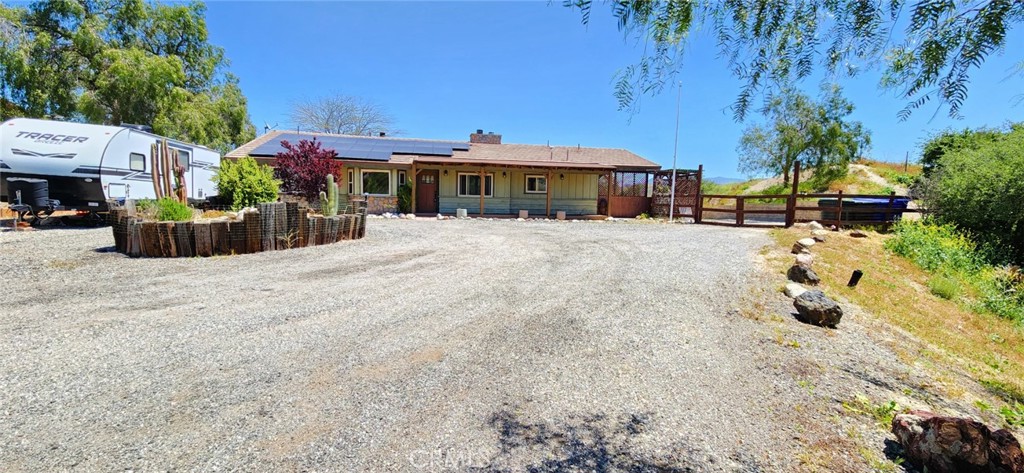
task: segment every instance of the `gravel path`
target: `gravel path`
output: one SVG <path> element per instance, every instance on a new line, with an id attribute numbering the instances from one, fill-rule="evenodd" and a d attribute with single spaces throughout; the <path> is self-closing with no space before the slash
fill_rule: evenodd
<path id="1" fill-rule="evenodd" d="M 765 342 L 755 322 L 733 312 L 754 276 L 757 251 L 770 241 L 763 231 L 704 226 L 598 222 L 428 221 L 372 220 L 365 240 L 327 246 L 245 256 L 166 260 L 126 258 L 110 251 L 110 229 L 62 229 L 0 234 L 0 268 L 5 286 L 0 299 L 0 464 L 1 470 L 257 470 L 408 471 L 564 469 L 609 467 L 629 471 L 790 471 L 794 441 L 774 415 L 786 406 L 789 389 L 755 363 Z"/>

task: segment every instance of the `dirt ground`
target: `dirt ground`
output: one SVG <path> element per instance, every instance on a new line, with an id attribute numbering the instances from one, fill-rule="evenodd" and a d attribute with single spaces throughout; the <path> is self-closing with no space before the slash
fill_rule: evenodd
<path id="1" fill-rule="evenodd" d="M 880 378 L 894 390 L 921 382 L 852 316 L 838 331 L 805 326 L 792 318 L 761 261 L 770 240 L 764 230 L 625 222 L 563 222 L 372 220 L 365 239 L 325 246 L 241 256 L 166 260 L 127 258 L 111 251 L 110 228 L 0 232 L 0 270 L 4 275 L 0 322 L 0 470 L 64 470 L 272 469 L 350 471 L 559 471 L 608 468 L 612 471 L 790 471 L 827 462 L 847 471 L 868 471 L 870 458 L 884 463 L 885 435 L 863 427 L 865 421 L 844 416 L 838 406 L 860 391 L 874 396 Z"/>

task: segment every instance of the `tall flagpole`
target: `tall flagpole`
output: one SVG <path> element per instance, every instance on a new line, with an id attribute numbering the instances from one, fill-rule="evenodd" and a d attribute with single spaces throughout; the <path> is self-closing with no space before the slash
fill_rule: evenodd
<path id="1" fill-rule="evenodd" d="M 677 158 L 680 115 L 681 87 L 681 80 L 678 86 L 676 118 L 674 148 L 672 170 L 671 197 L 670 197 L 669 222 L 672 222 L 674 217 L 674 203 L 676 191 L 676 178 L 677 168 L 676 164 Z"/>

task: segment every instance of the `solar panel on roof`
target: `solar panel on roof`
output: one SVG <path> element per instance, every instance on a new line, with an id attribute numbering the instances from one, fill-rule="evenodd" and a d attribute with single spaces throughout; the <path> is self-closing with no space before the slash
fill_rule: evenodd
<path id="1" fill-rule="evenodd" d="M 308 140 L 314 138 L 326 149 L 334 149 L 340 158 L 386 161 L 394 154 L 413 154 L 447 156 L 452 156 L 454 150 L 468 151 L 470 144 L 463 142 L 448 142 L 421 140 L 407 140 L 385 139 L 370 137 L 328 136 L 291 133 L 281 133 L 273 139 L 255 148 L 249 154 L 257 156 L 273 156 L 282 151 L 281 141 L 296 143 L 301 140 Z"/>

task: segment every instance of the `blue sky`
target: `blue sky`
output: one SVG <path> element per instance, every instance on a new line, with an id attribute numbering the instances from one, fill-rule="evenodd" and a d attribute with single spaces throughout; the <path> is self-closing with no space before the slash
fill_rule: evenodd
<path id="1" fill-rule="evenodd" d="M 578 12 L 562 7 L 560 2 L 415 2 L 411 3 L 291 2 L 226 2 L 209 1 L 207 19 L 211 42 L 223 47 L 249 101 L 250 116 L 261 133 L 265 122 L 283 129 L 292 127 L 288 115 L 294 101 L 335 93 L 364 97 L 381 105 L 395 118 L 397 127 L 410 137 L 463 140 L 477 128 L 503 134 L 503 142 L 626 148 L 668 168 L 672 163 L 676 89 L 655 97 L 644 97 L 638 114 L 618 113 L 613 95 L 613 74 L 639 58 L 642 46 L 618 31 L 607 7 L 596 5 L 589 27 L 582 26 Z M 943 111 L 933 118 L 934 108 L 921 110 L 905 123 L 895 117 L 905 102 L 877 88 L 877 74 L 868 74 L 844 83 L 846 96 L 858 107 L 853 116 L 873 132 L 873 158 L 900 162 L 908 150 L 912 160 L 922 139 L 931 132 L 949 127 L 998 126 L 1008 121 L 1024 121 L 1024 105 L 1012 106 L 1013 97 L 1024 93 L 1020 76 L 1006 79 L 1014 62 L 1023 59 L 1012 54 L 993 58 L 973 78 L 963 120 L 950 120 Z M 707 176 L 738 176 L 735 147 L 744 125 L 734 122 L 728 107 L 739 91 L 739 82 L 731 76 L 712 39 L 698 32 L 689 44 L 679 79 L 683 82 L 678 167 L 705 166 Z M 1009 37 L 1010 50 L 1023 39 L 1018 30 Z M 804 89 L 816 93 L 817 82 L 807 82 Z"/>

